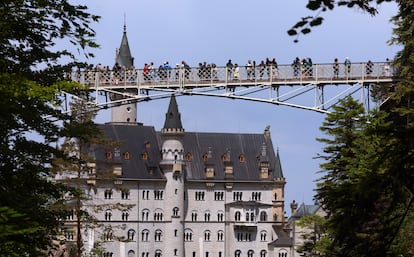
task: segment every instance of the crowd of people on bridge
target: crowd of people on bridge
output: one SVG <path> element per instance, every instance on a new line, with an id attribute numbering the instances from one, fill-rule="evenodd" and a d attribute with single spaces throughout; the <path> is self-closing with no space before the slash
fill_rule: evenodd
<path id="1" fill-rule="evenodd" d="M 155 81 L 178 81 L 181 79 L 189 80 L 195 75 L 199 81 L 207 80 L 219 80 L 218 69 L 220 68 L 214 63 L 200 62 L 197 67 L 192 68 L 184 60 L 172 67 L 167 60 L 162 63 L 157 68 L 153 62 L 146 62 L 141 70 L 144 81 L 150 82 Z M 279 77 L 279 67 L 276 58 L 266 58 L 258 63 L 254 60 L 248 60 L 245 64 L 241 66 L 229 59 L 225 65 L 219 69 L 225 74 L 227 80 L 262 80 Z M 121 66 L 117 63 L 111 68 L 108 66 L 104 66 L 99 63 L 96 67 L 90 66 L 84 71 L 86 78 L 91 80 L 95 73 L 99 71 L 101 83 L 118 83 L 126 79 L 132 81 L 136 80 L 137 76 L 136 69 L 133 65 L 130 67 Z M 295 79 L 314 77 L 314 65 L 310 57 L 302 58 L 296 57 L 291 64 L 292 74 Z M 332 65 L 332 70 L 333 78 L 339 78 L 340 74 L 340 64 L 338 58 L 335 58 Z M 351 61 L 347 56 L 343 63 L 343 74 L 348 77 L 351 73 Z M 374 63 L 370 60 L 364 64 L 365 66 L 365 73 L 368 77 L 373 73 Z M 384 76 L 390 76 L 391 66 L 388 57 L 383 67 L 383 72 Z M 241 75 L 242 71 L 244 75 Z"/>

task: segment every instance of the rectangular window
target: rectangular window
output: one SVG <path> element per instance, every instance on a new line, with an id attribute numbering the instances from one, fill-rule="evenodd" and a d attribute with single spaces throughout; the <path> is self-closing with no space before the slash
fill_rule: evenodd
<path id="1" fill-rule="evenodd" d="M 252 192 L 252 195 L 251 200 L 254 201 L 261 201 L 261 192 Z"/>
<path id="2" fill-rule="evenodd" d="M 204 201 L 205 192 L 201 191 L 196 191 L 195 194 L 195 200 L 198 201 Z"/>
<path id="3" fill-rule="evenodd" d="M 149 190 L 143 190 L 142 193 L 142 199 L 145 200 L 149 200 Z"/>
<path id="4" fill-rule="evenodd" d="M 233 192 L 233 200 L 236 201 L 242 201 L 242 192 Z"/>
<path id="5" fill-rule="evenodd" d="M 224 192 L 215 192 L 214 196 L 214 200 L 217 201 L 223 201 L 224 199 Z"/>
<path id="6" fill-rule="evenodd" d="M 121 197 L 124 201 L 125 200 L 129 199 L 129 191 L 122 191 L 121 193 Z"/>
<path id="7" fill-rule="evenodd" d="M 161 190 L 154 190 L 154 199 L 157 200 L 163 200 L 163 195 L 164 193 L 163 192 L 165 191 Z"/>

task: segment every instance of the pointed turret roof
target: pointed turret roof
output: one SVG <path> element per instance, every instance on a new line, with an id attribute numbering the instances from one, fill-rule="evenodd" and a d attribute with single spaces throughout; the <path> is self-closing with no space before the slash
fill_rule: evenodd
<path id="1" fill-rule="evenodd" d="M 170 101 L 167 113 L 166 112 L 166 117 L 164 125 L 164 129 L 183 129 L 182 125 L 181 120 L 180 114 L 178 110 L 178 106 L 175 97 L 175 95 L 172 95 L 170 99 Z"/>
<path id="2" fill-rule="evenodd" d="M 120 47 L 119 48 L 117 56 L 116 61 L 119 65 L 120 66 L 124 66 L 128 68 L 132 66 L 133 66 L 133 59 L 134 59 L 131 55 L 131 54 L 127 37 L 126 32 L 126 24 L 124 24 L 124 28 L 123 35 Z"/>

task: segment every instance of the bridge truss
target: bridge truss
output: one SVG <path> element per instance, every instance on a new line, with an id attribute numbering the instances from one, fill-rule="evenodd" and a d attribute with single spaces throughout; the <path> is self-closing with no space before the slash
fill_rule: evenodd
<path id="1" fill-rule="evenodd" d="M 71 80 L 79 82 L 89 88 L 93 97 L 90 104 L 98 108 L 104 109 L 128 103 L 155 100 L 168 97 L 173 94 L 178 95 L 192 95 L 216 97 L 253 101 L 326 113 L 341 99 L 351 95 L 363 103 L 367 111 L 379 104 L 371 102 L 370 91 L 372 86 L 390 87 L 395 83 L 392 68 L 388 62 L 376 62 L 371 64 L 362 63 L 353 63 L 350 67 L 340 64 L 336 66 L 331 63 L 306 66 L 279 65 L 259 66 L 254 67 L 244 66 L 230 68 L 226 67 L 182 67 L 155 69 L 150 70 L 136 69 L 105 70 L 101 69 L 74 71 L 69 75 Z M 66 107 L 65 111 L 70 111 Z"/>

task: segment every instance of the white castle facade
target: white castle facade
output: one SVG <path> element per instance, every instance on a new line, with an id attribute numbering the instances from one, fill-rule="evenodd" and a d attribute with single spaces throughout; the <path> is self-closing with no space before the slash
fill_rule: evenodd
<path id="1" fill-rule="evenodd" d="M 291 250 L 292 242 L 284 210 L 284 187 L 286 182 L 282 170 L 278 152 L 274 150 L 269 129 L 260 134 L 186 132 L 182 126 L 175 96 L 172 96 L 165 118 L 165 123 L 162 131 L 157 131 L 151 126 L 146 126 L 136 122 L 136 104 L 123 105 L 112 108 L 112 122 L 100 126 L 106 136 L 119 142 L 119 146 L 97 150 L 94 154 L 96 159 L 88 165 L 93 176 L 89 176 L 82 180 L 81 187 L 87 198 L 83 202 L 83 208 L 95 218 L 95 222 L 83 222 L 81 231 L 85 255 L 89 256 L 98 245 L 103 249 L 102 256 L 107 257 L 282 257 L 294 256 Z M 120 65 L 133 65 L 125 32 L 117 58 Z M 66 223 L 65 234 L 67 241 L 76 241 L 75 221 Z M 76 178 L 59 174 L 56 179 L 76 184 Z M 106 177 L 99 175 L 109 171 L 112 176 Z"/>

